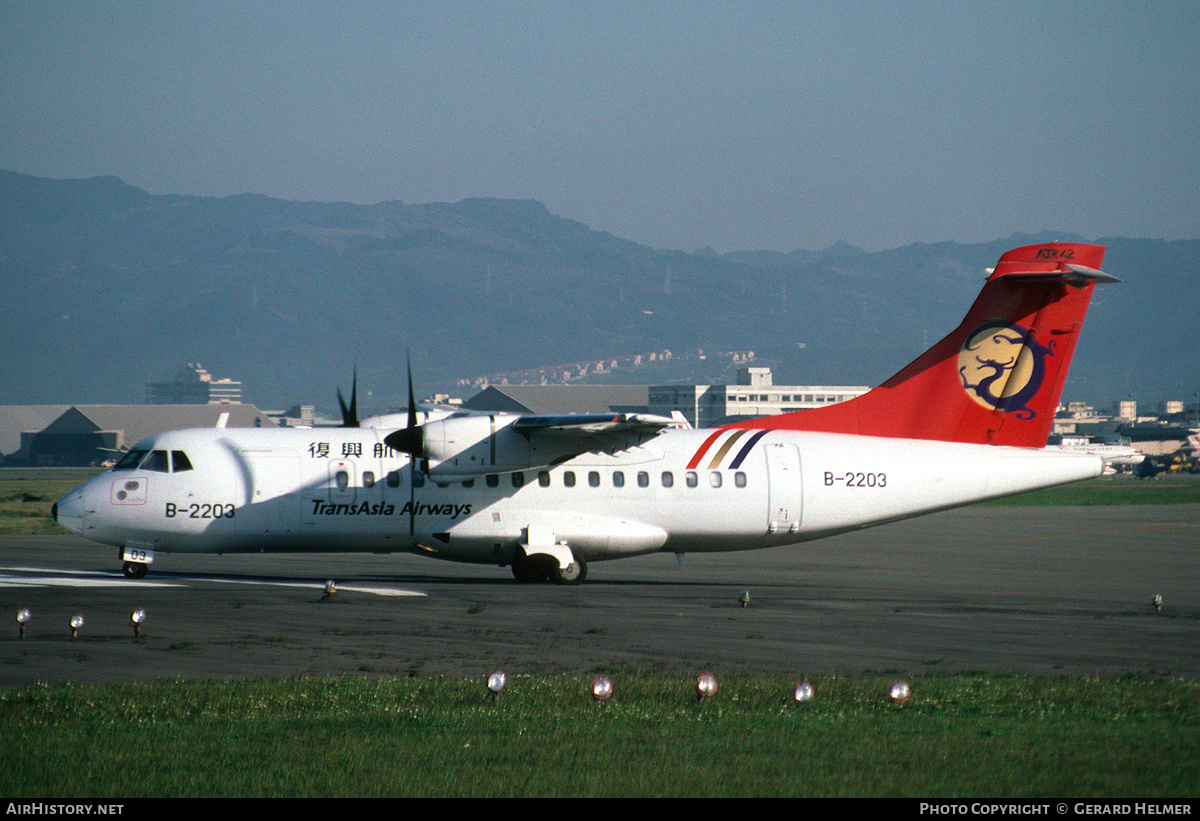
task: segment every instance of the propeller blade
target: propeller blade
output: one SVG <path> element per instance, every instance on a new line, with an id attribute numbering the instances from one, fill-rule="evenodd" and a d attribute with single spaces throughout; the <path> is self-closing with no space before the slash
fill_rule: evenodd
<path id="1" fill-rule="evenodd" d="M 414 391 L 411 362 L 411 355 L 409 354 L 407 360 L 408 392 L 408 428 L 414 428 L 418 426 L 416 405 Z"/>
<path id="2" fill-rule="evenodd" d="M 347 405 L 339 386 L 337 394 L 343 420 L 342 427 L 353 428 L 358 428 L 360 425 L 357 410 L 357 369 L 355 365 L 353 378 L 351 399 L 349 405 Z"/>
<path id="3" fill-rule="evenodd" d="M 384 441 L 387 446 L 397 451 L 409 454 L 415 460 L 421 458 L 423 454 L 423 430 L 418 420 L 412 375 L 411 360 L 411 355 L 408 361 L 408 403 L 407 426 L 403 429 L 395 431 L 385 437 Z"/>

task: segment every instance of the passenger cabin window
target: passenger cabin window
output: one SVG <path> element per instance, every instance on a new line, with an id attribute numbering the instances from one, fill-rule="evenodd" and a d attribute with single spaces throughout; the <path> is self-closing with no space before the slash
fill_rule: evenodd
<path id="1" fill-rule="evenodd" d="M 576 483 L 576 477 L 573 471 L 566 471 L 563 476 L 564 486 L 567 487 L 574 487 Z"/>
<path id="2" fill-rule="evenodd" d="M 512 487 L 519 488 L 523 486 L 524 482 L 524 474 L 519 472 L 511 474 Z"/>
<path id="3" fill-rule="evenodd" d="M 349 485 L 349 475 L 347 471 L 339 470 L 335 476 L 336 483 L 338 490 L 346 490 Z"/>
<path id="4" fill-rule="evenodd" d="M 499 487 L 499 474 L 488 474 L 486 477 L 486 483 L 487 487 L 494 488 Z"/>
<path id="5" fill-rule="evenodd" d="M 741 471 L 737 471 L 735 474 L 735 486 L 739 488 L 744 488 L 747 484 L 747 478 L 745 472 Z"/>
<path id="6" fill-rule="evenodd" d="M 549 487 L 551 483 L 550 473 L 546 471 L 540 471 L 538 474 L 538 482 L 541 487 Z"/>
<path id="7" fill-rule="evenodd" d="M 637 483 L 638 487 L 644 488 L 649 486 L 650 481 L 648 472 L 640 471 L 637 474 Z"/>
<path id="8" fill-rule="evenodd" d="M 669 471 L 664 471 L 661 476 L 661 480 L 663 488 L 669 488 L 673 487 L 674 480 L 673 473 Z"/>
<path id="9" fill-rule="evenodd" d="M 386 483 L 389 488 L 395 488 L 400 486 L 401 482 L 401 477 L 399 471 L 390 471 L 386 476 Z"/>
<path id="10" fill-rule="evenodd" d="M 718 471 L 710 471 L 710 486 L 714 488 L 718 488 L 722 486 L 722 474 Z"/>
<path id="11" fill-rule="evenodd" d="M 365 471 L 362 475 L 363 485 L 366 488 L 372 488 L 375 484 L 375 477 L 373 472 L 369 471 Z"/>
<path id="12" fill-rule="evenodd" d="M 595 488 L 600 486 L 600 474 L 596 471 L 590 471 L 588 474 L 588 482 L 589 486 Z"/>
<path id="13" fill-rule="evenodd" d="M 613 474 L 613 486 L 619 488 L 624 487 L 625 481 L 624 475 L 622 471 L 615 471 Z"/>

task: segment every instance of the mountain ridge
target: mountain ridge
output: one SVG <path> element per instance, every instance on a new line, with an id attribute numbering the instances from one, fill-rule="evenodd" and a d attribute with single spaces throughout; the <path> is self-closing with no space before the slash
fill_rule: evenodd
<path id="1" fill-rule="evenodd" d="M 1079 236 L 1049 230 L 973 244 L 938 241 L 867 253 L 843 242 L 819 251 L 712 253 L 654 249 L 554 214 L 540 201 L 469 197 L 456 203 L 409 204 L 395 200 L 371 205 L 289 201 L 248 193 L 221 198 L 149 194 L 110 176 L 59 182 L 0 170 L 0 275 L 7 286 L 11 317 L 0 335 L 8 352 L 0 404 L 140 402 L 143 382 L 168 377 L 184 362 L 202 362 L 214 375 L 243 381 L 245 398 L 267 408 L 328 401 L 357 361 L 361 385 L 375 394 L 366 401 L 383 406 L 404 402 L 407 352 L 421 387 L 450 391 L 460 379 L 545 365 L 657 351 L 754 351 L 783 384 L 877 384 L 954 326 L 977 293 L 986 269 L 1010 246 Z M 1103 403 L 1132 392 L 1145 401 L 1190 397 L 1196 389 L 1196 307 L 1200 240 L 1096 239 L 1110 247 L 1104 266 L 1127 284 L 1098 289 L 1065 398 Z M 696 367 L 696 378 L 728 378 L 728 369 Z M 1149 317 L 1160 345 L 1129 318 Z"/>

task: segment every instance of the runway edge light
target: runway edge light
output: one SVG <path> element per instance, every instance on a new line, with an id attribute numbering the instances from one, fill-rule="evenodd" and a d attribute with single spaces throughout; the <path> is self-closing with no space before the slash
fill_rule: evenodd
<path id="1" fill-rule="evenodd" d="M 806 680 L 796 685 L 793 691 L 793 698 L 796 703 L 804 703 L 812 700 L 815 694 L 814 686 Z"/>
<path id="2" fill-rule="evenodd" d="M 493 700 L 496 701 L 506 686 L 506 674 L 500 670 L 495 670 L 488 675 L 486 681 L 487 688 Z"/>
<path id="3" fill-rule="evenodd" d="M 146 612 L 144 608 L 136 608 L 131 614 L 131 623 L 133 627 L 135 642 L 140 636 L 141 625 L 146 620 Z"/>
<path id="4" fill-rule="evenodd" d="M 613 691 L 613 685 L 610 679 L 604 676 L 599 676 L 592 681 L 590 687 L 590 691 L 594 699 L 598 701 L 602 701 L 608 699 L 611 695 Z"/>

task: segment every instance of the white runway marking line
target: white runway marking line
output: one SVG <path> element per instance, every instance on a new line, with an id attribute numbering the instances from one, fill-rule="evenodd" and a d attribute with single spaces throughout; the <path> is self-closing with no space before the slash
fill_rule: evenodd
<path id="1" fill-rule="evenodd" d="M 182 583 L 176 581 L 132 580 L 116 575 L 97 575 L 91 571 L 66 570 L 20 567 L 0 568 L 0 587 L 183 587 Z M 220 583 L 277 586 L 324 591 L 324 582 L 273 582 L 264 580 L 211 578 L 206 580 Z M 337 591 L 354 592 L 389 597 L 424 597 L 428 594 L 415 591 L 381 587 L 346 586 L 338 585 Z M 14 573 L 32 575 L 10 575 Z"/>
<path id="2" fill-rule="evenodd" d="M 262 585 L 308 589 L 315 589 L 320 592 L 324 592 L 324 583 L 306 582 L 276 582 L 253 579 L 233 579 L 211 578 L 206 580 L 220 583 L 233 584 Z M 389 597 L 406 597 L 410 596 L 425 597 L 427 594 L 421 592 L 391 588 L 375 587 L 345 586 L 338 584 L 335 592 L 357 592 Z"/>
<path id="3" fill-rule="evenodd" d="M 158 581 L 131 580 L 118 577 L 89 577 L 78 571 L 60 571 L 26 568 L 0 568 L 0 571 L 16 571 L 40 575 L 11 575 L 6 572 L 0 572 L 0 587 L 71 587 L 75 588 L 98 587 L 131 587 L 144 585 L 152 587 L 181 587 L 177 583 Z M 63 574 L 50 576 L 46 573 Z"/>

